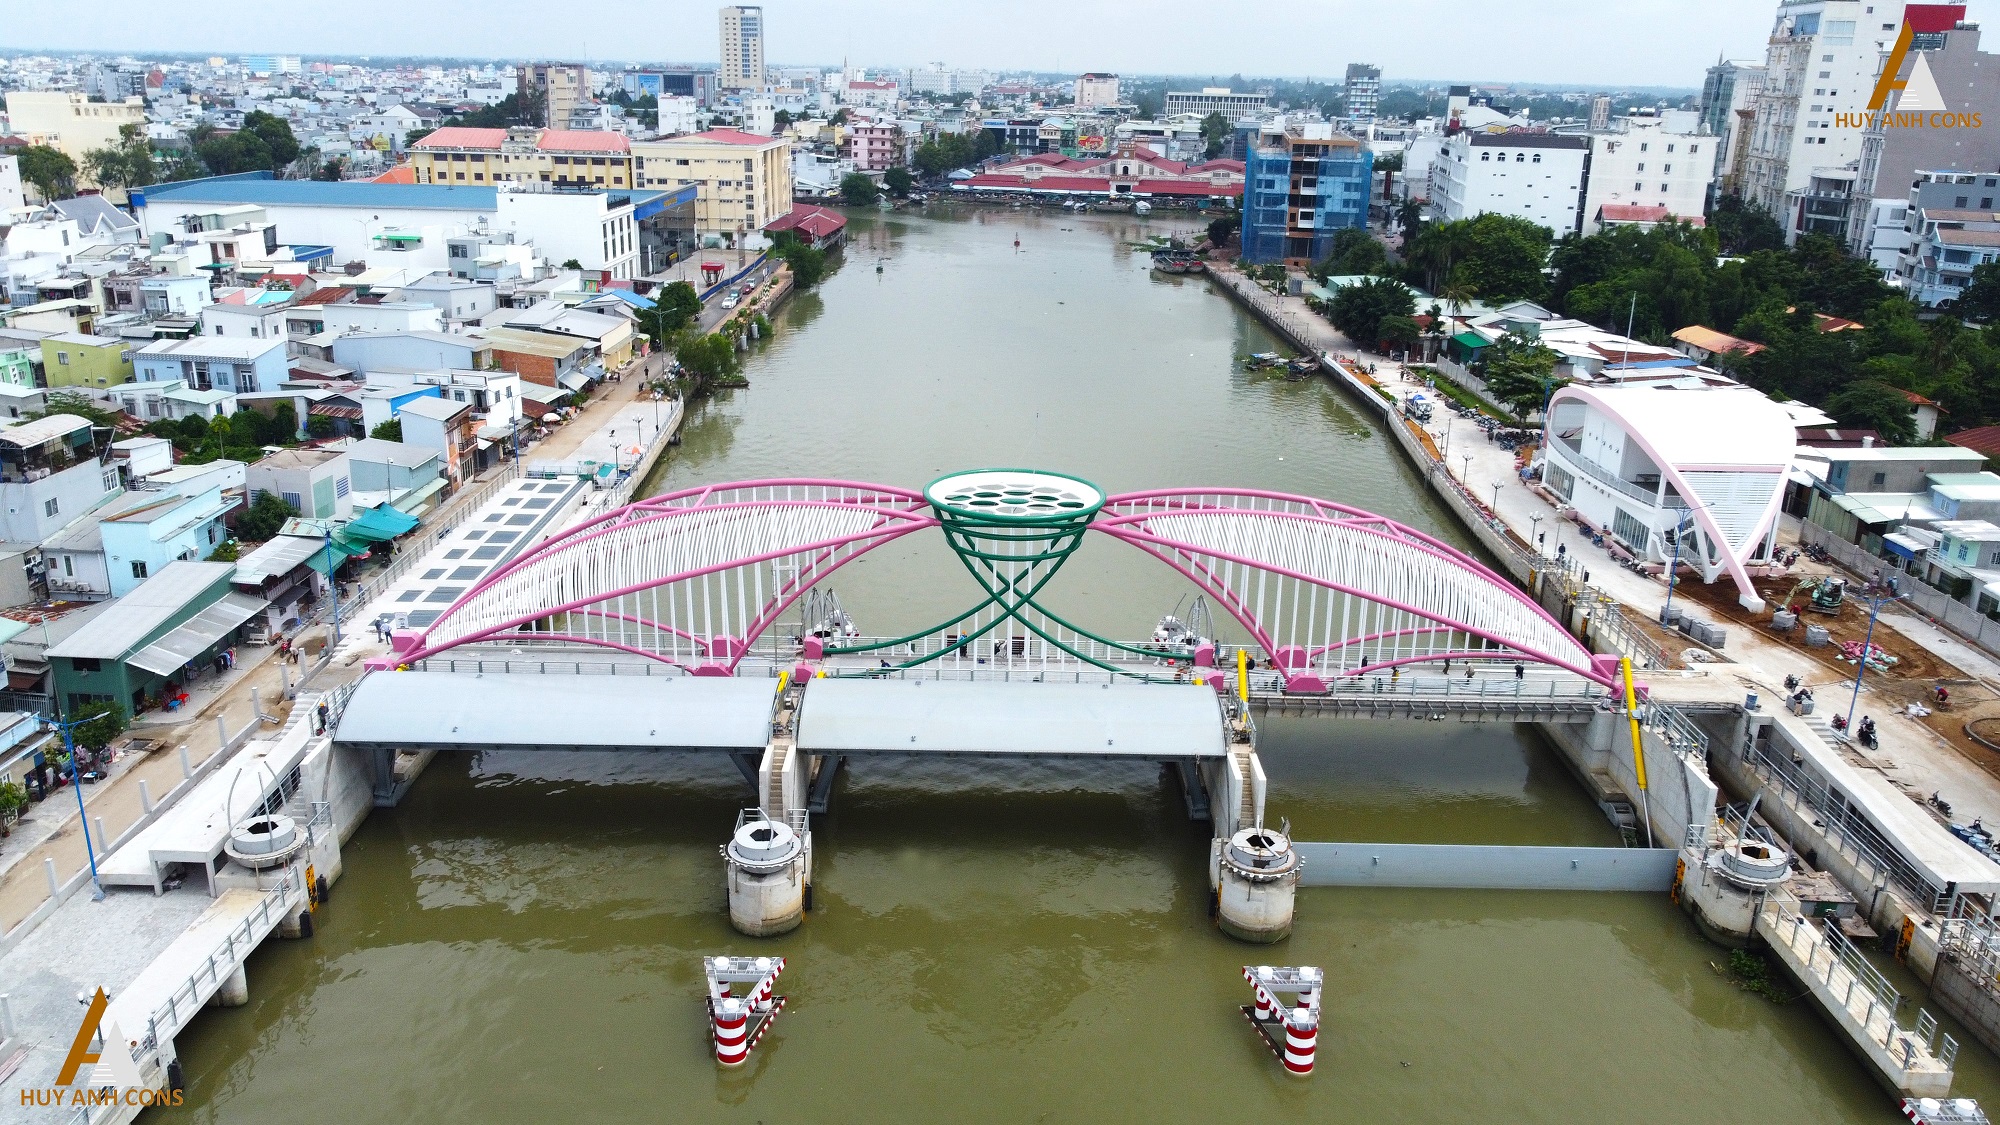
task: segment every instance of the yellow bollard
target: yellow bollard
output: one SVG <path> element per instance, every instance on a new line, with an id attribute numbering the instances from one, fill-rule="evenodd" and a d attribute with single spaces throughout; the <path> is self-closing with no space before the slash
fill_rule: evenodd
<path id="1" fill-rule="evenodd" d="M 1636 695 L 1632 675 L 1630 658 L 1622 658 L 1621 663 L 1625 693 L 1625 699 L 1630 727 L 1637 785 L 1640 791 L 1642 807 L 1642 820 L 1645 824 L 1648 846 L 1653 846 L 1647 797 L 1647 777 L 1644 759 L 1641 728 L 1636 712 Z"/>
<path id="2" fill-rule="evenodd" d="M 1246 706 L 1248 702 L 1248 691 L 1247 668 L 1248 661 L 1247 650 L 1239 648 L 1238 652 L 1237 671 L 1239 698 Z"/>

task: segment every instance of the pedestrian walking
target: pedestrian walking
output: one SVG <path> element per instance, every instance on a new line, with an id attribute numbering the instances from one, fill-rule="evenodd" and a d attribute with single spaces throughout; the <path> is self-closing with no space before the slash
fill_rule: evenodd
<path id="1" fill-rule="evenodd" d="M 1523 665 L 1517 662 L 1514 666 L 1514 672 L 1516 680 L 1520 681 L 1524 679 L 1524 669 Z"/>

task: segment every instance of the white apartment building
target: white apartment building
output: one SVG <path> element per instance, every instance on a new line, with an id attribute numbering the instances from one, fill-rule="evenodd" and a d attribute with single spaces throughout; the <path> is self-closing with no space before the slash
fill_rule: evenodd
<path id="1" fill-rule="evenodd" d="M 1076 81 L 1074 99 L 1076 109 L 1080 111 L 1092 111 L 1120 104 L 1120 78 L 1115 74 L 1093 72 L 1082 75 Z"/>
<path id="2" fill-rule="evenodd" d="M 1864 115 L 1884 58 L 1901 28 L 1905 5 L 1899 0 L 1869 3 L 1862 0 L 1781 0 L 1768 46 L 1764 80 L 1750 106 L 1754 111 L 1741 178 L 1743 198 L 1774 213 L 1793 242 L 1801 232 L 1837 221 L 1844 232 L 1848 198 L 1821 195 L 1812 190 L 1815 173 L 1859 162 L 1866 131 L 1837 124 L 1838 115 Z"/>
<path id="3" fill-rule="evenodd" d="M 1747 148 L 1754 113 L 1752 106 L 1764 79 L 1765 67 L 1761 62 L 1742 60 L 1722 60 L 1708 70 L 1699 111 L 1703 130 L 1717 137 L 1713 172 L 1715 185 L 1722 194 L 1739 194 L 1736 183 Z"/>
<path id="4" fill-rule="evenodd" d="M 1432 167 L 1430 208 L 1438 221 L 1456 221 L 1492 213 L 1524 218 L 1550 229 L 1557 237 L 1581 229 L 1587 161 L 1591 146 L 1590 138 L 1542 133 L 1460 133 L 1448 140 Z"/>
<path id="5" fill-rule="evenodd" d="M 690 96 L 666 96 L 658 99 L 658 116 L 657 131 L 662 136 L 678 136 L 700 131 L 701 121 L 698 100 Z"/>
<path id="6" fill-rule="evenodd" d="M 766 85 L 764 19 L 761 7 L 733 6 L 720 8 L 720 65 L 718 84 L 722 90 L 755 89 Z"/>
<path id="7" fill-rule="evenodd" d="M 676 138 L 636 142 L 632 147 L 635 177 L 640 188 L 671 188 L 691 184 L 697 185 L 696 228 L 700 235 L 715 235 L 733 247 L 791 211 L 793 189 L 789 140 L 728 129 L 716 129 Z"/>
<path id="8" fill-rule="evenodd" d="M 1702 218 L 1713 169 L 1713 159 L 1717 138 L 1704 131 L 1698 113 L 1683 110 L 1613 119 L 1610 130 L 1590 134 L 1590 164 L 1582 217 L 1582 232 L 1587 236 L 1598 232 L 1604 206 L 1664 207 L 1669 215 L 1693 219 Z"/>
<path id="9" fill-rule="evenodd" d="M 963 93 L 976 95 L 994 83 L 993 75 L 988 71 L 948 68 L 939 62 L 927 66 L 910 69 L 907 76 L 907 87 L 914 93 L 946 96 Z"/>
<path id="10" fill-rule="evenodd" d="M 1379 67 L 1366 64 L 1350 64 L 1346 70 L 1347 118 L 1359 123 L 1372 123 L 1377 115 L 1381 85 L 1381 71 Z"/>
<path id="11" fill-rule="evenodd" d="M 1181 114 L 1194 114 L 1201 117 L 1218 112 L 1231 121 L 1238 121 L 1246 117 L 1256 115 L 1268 107 L 1268 97 L 1262 94 L 1250 93 L 1236 93 L 1226 87 L 1209 87 L 1197 92 L 1168 92 L 1165 97 L 1163 113 L 1169 117 Z"/>
<path id="12" fill-rule="evenodd" d="M 78 165 L 78 185 L 90 186 L 84 158 L 92 150 L 118 147 L 121 126 L 131 124 L 143 129 L 146 123 L 144 102 L 137 96 L 118 103 L 92 102 L 84 93 L 40 90 L 16 90 L 5 95 L 7 113 L 11 131 L 31 141 L 57 148 Z"/>

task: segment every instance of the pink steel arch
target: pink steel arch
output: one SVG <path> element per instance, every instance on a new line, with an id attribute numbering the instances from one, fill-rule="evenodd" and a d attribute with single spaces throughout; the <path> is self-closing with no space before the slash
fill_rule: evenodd
<path id="1" fill-rule="evenodd" d="M 710 485 L 654 497 L 584 523 L 526 552 L 467 590 L 426 629 L 398 636 L 398 662 L 419 660 L 479 641 L 572 641 L 645 656 L 703 675 L 732 675 L 752 645 L 808 590 L 863 554 L 915 532 L 939 526 L 921 493 L 889 486 L 808 477 Z M 1261 489 L 1141 491 L 1109 498 L 1090 529 L 1154 555 L 1199 586 L 1241 624 L 1297 690 L 1320 690 L 1331 680 L 1449 658 L 1501 659 L 1547 665 L 1609 686 L 1615 664 L 1594 656 L 1523 591 L 1464 552 L 1392 520 L 1333 502 Z"/>
<path id="2" fill-rule="evenodd" d="M 1148 551 L 1193 581 L 1237 620 L 1299 689 L 1311 689 L 1327 681 L 1445 659 L 1502 658 L 1556 667 L 1610 687 L 1615 662 L 1595 656 L 1523 590 L 1466 553 L 1420 531 L 1356 508 L 1305 496 L 1255 489 L 1143 491 L 1111 497 L 1093 529 Z"/>

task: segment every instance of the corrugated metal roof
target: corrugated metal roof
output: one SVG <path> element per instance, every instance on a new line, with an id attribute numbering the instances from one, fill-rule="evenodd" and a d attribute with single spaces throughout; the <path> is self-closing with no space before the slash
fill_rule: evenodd
<path id="1" fill-rule="evenodd" d="M 807 686 L 799 720 L 797 748 L 816 753 L 874 752 L 1169 759 L 1220 757 L 1227 754 L 1226 732 L 1214 689 L 1189 685 L 1093 685 L 947 681 L 823 679 Z"/>
<path id="2" fill-rule="evenodd" d="M 194 658 L 265 609 L 269 603 L 267 599 L 233 591 L 208 607 L 158 641 L 126 659 L 127 663 L 162 676 L 172 675 Z"/>
<path id="3" fill-rule="evenodd" d="M 498 190 L 493 186 L 477 187 L 413 184 L 381 184 L 362 181 L 332 182 L 223 177 L 151 186 L 135 193 L 136 205 L 204 203 L 223 205 L 303 205 L 390 208 L 446 209 L 496 212 Z"/>
<path id="4" fill-rule="evenodd" d="M 108 659 L 121 659 L 141 643 L 144 638 L 170 621 L 219 580 L 225 580 L 235 571 L 234 563 L 179 561 L 170 564 L 120 599 L 78 631 L 50 649 L 48 656 Z"/>
<path id="5" fill-rule="evenodd" d="M 258 586 L 268 579 L 287 574 L 302 564 L 316 551 L 324 549 L 324 538 L 279 535 L 238 560 L 234 583 Z"/>
<path id="6" fill-rule="evenodd" d="M 715 678 L 674 675 L 593 675 L 412 671 L 372 673 L 362 680 L 345 709 L 334 738 L 345 745 L 407 748 L 616 749 L 642 750 L 762 750 L 768 743 L 778 681 L 766 678 Z"/>

